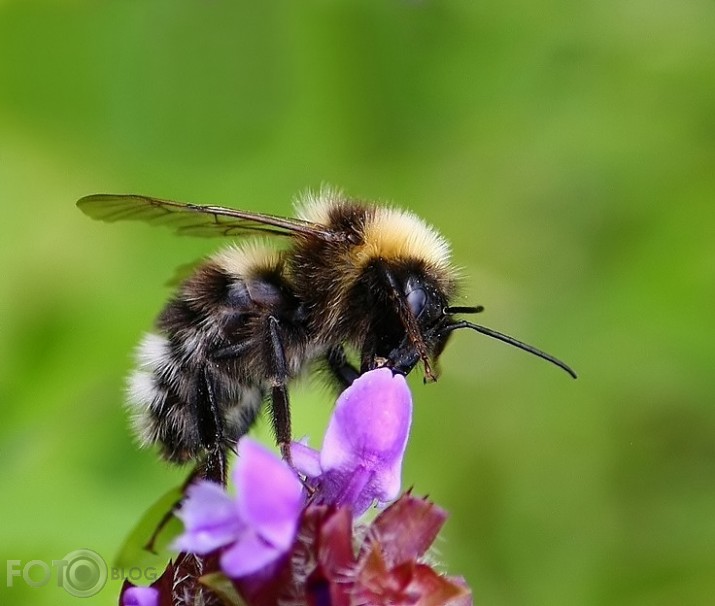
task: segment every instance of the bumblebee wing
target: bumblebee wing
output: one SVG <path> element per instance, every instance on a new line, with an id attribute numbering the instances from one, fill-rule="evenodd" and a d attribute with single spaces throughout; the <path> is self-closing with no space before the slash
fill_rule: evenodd
<path id="1" fill-rule="evenodd" d="M 286 236 L 307 235 L 326 240 L 336 240 L 336 234 L 321 225 L 303 220 L 238 210 L 230 208 L 177 202 L 140 195 L 126 194 L 94 194 L 80 199 L 77 203 L 78 208 L 91 218 L 107 222 L 130 220 L 138 220 L 154 225 L 163 225 L 174 229 L 177 234 L 204 237 L 224 236 L 232 237 L 256 234 Z"/>

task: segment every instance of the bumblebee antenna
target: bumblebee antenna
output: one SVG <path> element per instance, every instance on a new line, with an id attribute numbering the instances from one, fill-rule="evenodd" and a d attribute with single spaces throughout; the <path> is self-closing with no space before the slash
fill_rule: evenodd
<path id="1" fill-rule="evenodd" d="M 417 351 L 423 364 L 425 375 L 423 380 L 426 384 L 429 380 L 433 382 L 437 380 L 430 363 L 426 344 L 416 319 L 414 315 L 410 309 L 405 297 L 392 271 L 382 262 L 376 265 L 384 282 L 388 288 L 388 294 L 405 329 L 408 337 Z"/>
<path id="2" fill-rule="evenodd" d="M 525 351 L 545 360 L 557 366 L 569 374 L 572 378 L 577 379 L 577 374 L 567 364 L 539 349 L 518 340 L 512 337 L 481 325 L 472 323 L 465 320 L 461 320 L 452 324 L 447 325 L 443 331 L 445 333 L 464 328 L 469 328 L 492 338 L 496 339 Z M 448 308 L 449 311 L 456 308 Z M 459 313 L 468 313 L 463 311 Z"/>
<path id="3" fill-rule="evenodd" d="M 465 314 L 473 314 L 480 313 L 484 311 L 484 306 L 480 305 L 475 306 L 455 306 L 445 307 L 443 311 L 446 315 Z"/>

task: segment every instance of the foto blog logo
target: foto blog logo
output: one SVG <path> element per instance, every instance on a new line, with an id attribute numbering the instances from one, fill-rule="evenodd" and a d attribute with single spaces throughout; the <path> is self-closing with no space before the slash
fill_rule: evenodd
<path id="1" fill-rule="evenodd" d="M 69 553 L 59 560 L 53 560 L 49 563 L 43 560 L 32 560 L 25 562 L 18 560 L 7 560 L 6 579 L 7 587 L 12 587 L 17 583 L 21 582 L 31 587 L 41 587 L 53 583 L 75 597 L 89 597 L 98 593 L 107 582 L 109 571 L 107 564 L 99 554 L 89 549 L 79 549 Z"/>

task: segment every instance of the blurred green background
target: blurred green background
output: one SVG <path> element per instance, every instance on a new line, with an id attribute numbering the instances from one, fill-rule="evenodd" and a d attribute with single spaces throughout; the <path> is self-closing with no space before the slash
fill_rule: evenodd
<path id="1" fill-rule="evenodd" d="M 487 306 L 479 321 L 539 346 L 571 363 L 580 373 L 578 382 L 539 360 L 475 334 L 458 333 L 444 356 L 442 380 L 426 387 L 413 375 L 415 418 L 403 481 L 452 512 L 438 549 L 446 571 L 465 575 L 479 605 L 638 605 L 711 604 L 715 593 L 715 319 L 715 5 L 708 0 L 616 1 L 325 1 L 247 3 L 222 0 L 0 0 L 0 403 L 0 560 L 58 560 L 73 549 L 91 548 L 110 560 L 142 511 L 184 476 L 133 445 L 122 408 L 122 392 L 134 345 L 161 308 L 175 267 L 213 251 L 220 242 L 184 239 L 140 224 L 108 225 L 92 222 L 74 208 L 75 199 L 93 192 L 134 192 L 290 215 L 295 194 L 329 181 L 354 196 L 396 202 L 422 215 L 453 241 L 454 257 L 466 276 L 464 302 Z M 306 384 L 293 390 L 294 432 L 319 440 L 330 412 L 330 396 Z M 38 588 L 0 578 L 0 604 L 64 605 L 79 601 L 53 584 Z M 114 605 L 120 583 L 114 581 L 84 604 Z M 254 433 L 271 442 L 265 420 Z"/>

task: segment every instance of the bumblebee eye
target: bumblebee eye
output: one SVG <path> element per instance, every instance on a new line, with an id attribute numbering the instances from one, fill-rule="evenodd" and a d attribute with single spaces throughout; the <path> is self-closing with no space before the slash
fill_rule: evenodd
<path id="1" fill-rule="evenodd" d="M 418 287 L 407 294 L 407 302 L 410 309 L 415 318 L 417 318 L 421 315 L 425 308 L 427 299 L 427 295 L 423 289 Z"/>

